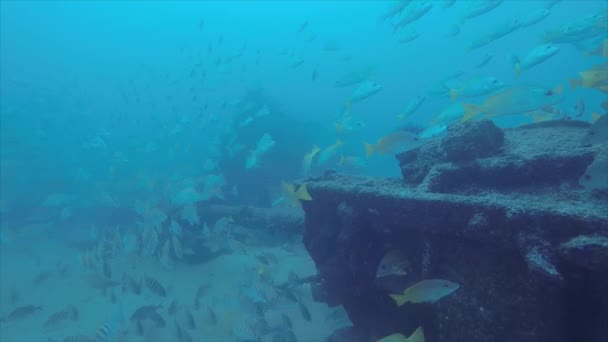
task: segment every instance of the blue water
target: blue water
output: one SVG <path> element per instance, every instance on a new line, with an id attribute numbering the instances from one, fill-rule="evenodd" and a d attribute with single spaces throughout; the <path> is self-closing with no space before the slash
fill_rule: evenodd
<path id="1" fill-rule="evenodd" d="M 594 113 L 602 114 L 606 94 L 596 89 L 570 87 L 568 82 L 580 73 L 605 61 L 604 56 L 585 56 L 582 46 L 559 42 L 559 53 L 515 77 L 511 56 L 523 56 L 538 45 L 542 34 L 607 9 L 605 1 L 561 1 L 551 8 L 548 17 L 466 54 L 464 46 L 501 24 L 546 6 L 550 1 L 505 1 L 498 8 L 464 23 L 455 38 L 445 36 L 472 2 L 459 0 L 449 9 L 437 0 L 429 12 L 409 26 L 419 33 L 418 39 L 402 44 L 393 29 L 395 19 L 379 20 L 395 2 L 381 1 L 244 1 L 240 2 L 88 1 L 4 1 L 0 2 L 0 247 L 3 252 L 0 317 L 25 304 L 43 305 L 44 310 L 1 326 L 0 335 L 11 341 L 29 341 L 92 334 L 114 312 L 111 295 L 94 289 L 81 279 L 100 272 L 99 258 L 91 271 L 78 261 L 110 235 L 124 243 L 109 259 L 114 272 L 108 279 L 119 281 L 122 274 L 153 274 L 174 289 L 170 293 L 188 304 L 202 280 L 188 281 L 202 270 L 185 263 L 172 251 L 170 266 L 162 262 L 163 244 L 176 238 L 188 240 L 169 227 L 175 219 L 189 231 L 203 231 L 203 225 L 216 226 L 215 239 L 203 234 L 206 240 L 245 244 L 246 251 L 225 254 L 206 265 L 203 272 L 213 272 L 218 293 L 206 295 L 207 305 L 217 311 L 219 323 L 208 329 L 203 322 L 189 333 L 205 340 L 237 338 L 230 332 L 247 319 L 222 309 L 222 289 L 235 295 L 243 289 L 240 264 L 246 264 L 245 279 L 262 278 L 259 273 L 270 272 L 277 282 L 285 281 L 288 272 L 314 273 L 314 267 L 296 237 L 265 247 L 281 260 L 262 271 L 254 256 L 261 251 L 256 234 L 243 234 L 235 228 L 220 226 L 202 216 L 183 218 L 206 204 L 243 204 L 260 207 L 291 206 L 280 184 L 333 169 L 358 175 L 398 177 L 400 172 L 392 153 L 366 158 L 363 144 L 410 126 L 423 131 L 444 108 L 454 104 L 448 96 L 433 96 L 429 90 L 452 74 L 463 72 L 451 86 L 478 77 L 496 77 L 508 86 L 535 85 L 553 89 L 561 85 L 565 88 L 564 98 L 552 110 L 561 116 L 592 122 Z M 378 83 L 383 89 L 358 103 L 346 103 L 356 86 L 334 87 L 344 75 L 370 69 L 363 79 Z M 303 321 L 293 303 L 294 335 L 303 340 L 318 340 L 329 334 L 337 326 Z M 70 304 L 80 307 L 80 323 L 66 322 L 50 332 L 40 328 L 48 316 Z M 327 163 L 318 166 L 313 159 L 311 172 L 302 172 L 303 157 L 316 144 L 323 150 L 339 139 L 343 142 Z M 346 109 L 364 126 L 357 132 L 341 134 L 333 127 Z M 501 127 L 512 127 L 535 121 L 525 113 L 494 119 Z M 316 315 L 336 316 L 334 311 L 313 302 L 305 287 L 299 295 Z M 397 120 L 411 98 L 425 96 L 424 104 L 404 120 Z M 126 316 L 139 306 L 158 302 L 155 298 L 124 299 Z M 160 240 L 147 255 L 139 250 L 152 228 Z M 149 340 L 155 333 L 136 335 L 132 326 L 117 334 L 131 340 Z M 272 145 L 262 149 L 258 143 L 266 132 L 272 137 Z M 70 269 L 66 278 L 56 274 L 58 263 Z M 474 67 L 487 54 L 494 56 L 486 67 Z M 175 197 L 183 190 L 194 191 L 196 199 Z M 33 277 L 51 272 L 48 281 L 31 283 Z M 339 162 L 342 156 L 357 159 L 354 167 Z M 58 294 L 51 299 L 38 292 L 41 288 Z M 486 96 L 467 98 L 465 102 L 482 103 Z M 256 158 L 253 168 L 245 165 L 252 152 Z M 233 276 L 220 275 L 227 266 Z M 264 107 L 270 114 L 255 116 Z M 256 295 L 271 296 L 266 288 Z"/>

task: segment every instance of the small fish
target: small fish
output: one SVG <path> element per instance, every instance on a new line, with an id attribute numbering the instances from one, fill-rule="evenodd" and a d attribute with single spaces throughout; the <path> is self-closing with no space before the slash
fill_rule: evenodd
<path id="1" fill-rule="evenodd" d="M 481 60 L 475 65 L 476 68 L 480 68 L 486 65 L 493 59 L 493 55 L 491 54 L 485 54 Z"/>
<path id="2" fill-rule="evenodd" d="M 438 124 L 440 125 L 433 125 L 429 127 L 420 133 L 418 136 L 421 139 L 428 139 L 436 137 L 441 135 L 445 133 L 447 129 L 447 125 L 443 124 Z"/>
<path id="3" fill-rule="evenodd" d="M 489 94 L 504 87 L 506 85 L 499 80 L 493 77 L 480 77 L 478 78 L 473 78 L 467 81 L 463 84 L 456 88 L 450 89 L 450 96 L 453 101 L 459 97 L 473 97 L 485 95 Z"/>
<path id="4" fill-rule="evenodd" d="M 302 171 L 303 175 L 307 176 L 310 174 L 311 166 L 314 160 L 318 153 L 319 153 L 320 149 L 317 145 L 313 145 L 312 151 L 305 154 L 303 159 L 302 166 Z"/>
<path id="5" fill-rule="evenodd" d="M 400 30 L 398 33 L 398 42 L 402 44 L 403 44 L 416 40 L 420 35 L 415 29 L 411 28 L 410 29 Z"/>
<path id="6" fill-rule="evenodd" d="M 307 20 L 303 22 L 300 26 L 298 30 L 298 33 L 300 33 L 304 31 L 308 26 L 308 20 Z"/>
<path id="7" fill-rule="evenodd" d="M 401 121 L 410 116 L 414 113 L 421 107 L 424 102 L 426 98 L 425 96 L 421 95 L 419 95 L 409 100 L 406 105 L 404 112 L 396 116 L 399 121 Z"/>
<path id="8" fill-rule="evenodd" d="M 450 26 L 450 29 L 446 32 L 444 36 L 447 38 L 450 38 L 455 37 L 459 34 L 461 30 L 461 26 L 458 24 L 454 24 Z"/>
<path id="9" fill-rule="evenodd" d="M 506 21 L 495 27 L 491 30 L 476 38 L 471 43 L 466 46 L 465 51 L 467 53 L 482 47 L 496 41 L 517 30 L 522 27 L 521 26 L 519 19 L 511 19 Z"/>
<path id="10" fill-rule="evenodd" d="M 205 318 L 208 323 L 215 326 L 218 322 L 217 316 L 214 310 L 210 307 L 208 307 L 206 311 L 206 313 Z"/>
<path id="11" fill-rule="evenodd" d="M 151 277 L 145 276 L 144 277 L 144 283 L 149 290 L 153 293 L 161 297 L 166 297 L 167 294 L 165 288 L 161 285 L 159 281 Z"/>
<path id="12" fill-rule="evenodd" d="M 505 0 L 479 0 L 481 1 L 470 2 L 468 7 L 465 10 L 463 14 L 460 19 L 460 24 L 463 24 L 469 20 L 487 13 L 493 10 L 499 6 Z"/>
<path id="13" fill-rule="evenodd" d="M 96 338 L 92 336 L 82 335 L 71 335 L 73 336 L 68 336 L 63 339 L 62 338 L 62 342 L 99 342 Z"/>
<path id="14" fill-rule="evenodd" d="M 196 329 L 196 322 L 192 313 L 190 310 L 186 310 L 184 314 L 185 315 L 186 327 L 191 330 Z"/>
<path id="15" fill-rule="evenodd" d="M 342 140 L 338 139 L 337 139 L 335 144 L 329 146 L 325 148 L 320 152 L 319 153 L 317 159 L 317 166 L 321 166 L 333 160 L 337 157 L 338 153 L 342 148 L 344 144 Z"/>
<path id="16" fill-rule="evenodd" d="M 123 313 L 122 308 L 119 304 L 115 314 L 109 319 L 104 322 L 99 328 L 96 333 L 95 337 L 97 342 L 105 342 L 110 341 L 118 334 L 122 324 L 123 318 Z"/>
<path id="17" fill-rule="evenodd" d="M 376 341 L 377 342 L 425 342 L 425 338 L 424 333 L 422 327 L 418 327 L 410 336 L 406 338 L 404 335 L 400 334 L 399 333 L 390 335 L 382 338 Z"/>
<path id="18" fill-rule="evenodd" d="M 586 88 L 594 88 L 604 92 L 608 92 L 608 63 L 603 63 L 586 70 L 579 73 L 580 78 L 571 80 L 570 81 L 571 88 L 574 89 L 580 86 Z"/>
<path id="19" fill-rule="evenodd" d="M 398 28 L 406 26 L 422 18 L 425 14 L 431 10 L 433 3 L 424 1 L 425 2 L 419 1 L 421 2 L 413 2 L 411 6 L 407 7 L 404 11 L 401 12 L 394 26 L 394 30 L 397 30 Z"/>
<path id="20" fill-rule="evenodd" d="M 547 17 L 550 13 L 549 9 L 545 8 L 539 8 L 538 10 L 529 12 L 529 13 L 522 18 L 521 19 L 520 24 L 522 28 L 531 26 L 541 21 Z"/>
<path id="21" fill-rule="evenodd" d="M 397 250 L 389 250 L 381 259 L 376 272 L 376 278 L 380 278 L 390 276 L 404 276 L 408 274 L 407 270 L 409 267 L 409 262 L 406 256 L 401 252 Z"/>
<path id="22" fill-rule="evenodd" d="M 551 106 L 559 102 L 563 99 L 561 85 L 552 90 L 543 87 L 522 85 L 509 87 L 498 92 L 486 98 L 483 104 L 479 105 L 466 103 L 462 104 L 464 111 L 463 121 L 469 120 L 483 114 L 487 118 L 524 113 Z"/>
<path id="23" fill-rule="evenodd" d="M 557 46 L 550 44 L 542 44 L 544 45 L 537 46 L 526 55 L 522 61 L 516 56 L 513 57 L 513 63 L 516 77 L 519 77 L 522 71 L 529 69 L 545 61 L 559 52 L 559 48 Z"/>
<path id="24" fill-rule="evenodd" d="M 353 71 L 344 75 L 337 80 L 334 84 L 335 87 L 345 87 L 362 83 L 372 75 L 373 71 L 373 67 L 366 67 L 359 70 Z"/>
<path id="25" fill-rule="evenodd" d="M 370 81 L 362 81 L 355 89 L 349 98 L 349 102 L 353 103 L 361 101 L 377 93 L 382 90 L 382 86 L 377 83 Z"/>
<path id="26" fill-rule="evenodd" d="M 137 295 L 141 294 L 142 286 L 141 281 L 137 281 L 132 277 L 126 274 L 123 277 L 123 292 L 129 290 L 135 294 Z"/>
<path id="27" fill-rule="evenodd" d="M 312 318 L 310 312 L 306 306 L 300 301 L 299 303 L 298 301 L 298 307 L 300 312 L 302 316 L 307 322 L 311 322 Z"/>
<path id="28" fill-rule="evenodd" d="M 608 114 L 604 114 L 596 120 L 589 130 L 589 131 L 586 135 L 583 140 L 583 145 L 595 145 L 602 144 L 608 141 Z"/>
<path id="29" fill-rule="evenodd" d="M 169 315 L 173 315 L 178 311 L 179 305 L 177 299 L 174 299 L 169 306 L 167 311 Z"/>
<path id="30" fill-rule="evenodd" d="M 406 303 L 434 303 L 457 290 L 460 286 L 456 283 L 445 280 L 435 279 L 425 280 L 415 284 L 405 289 L 402 294 L 390 294 L 389 296 L 396 302 L 397 306 L 401 306 Z"/>
<path id="31" fill-rule="evenodd" d="M 136 323 L 140 321 L 147 320 L 153 322 L 156 327 L 162 327 L 166 326 L 166 323 L 162 316 L 158 312 L 162 305 L 146 305 L 138 308 L 130 317 L 130 321 Z"/>
<path id="32" fill-rule="evenodd" d="M 65 309 L 54 313 L 50 315 L 44 323 L 43 327 L 46 329 L 49 329 L 54 327 L 65 321 L 70 320 L 77 320 L 79 316 L 78 311 L 74 306 L 70 305 Z"/>
<path id="33" fill-rule="evenodd" d="M 588 190 L 601 189 L 608 190 L 608 156 L 605 150 L 604 153 L 597 153 L 595 159 L 586 169 L 584 174 L 580 177 L 579 182 L 580 185 Z"/>
<path id="34" fill-rule="evenodd" d="M 387 154 L 392 153 L 398 150 L 403 148 L 409 144 L 416 142 L 418 139 L 416 135 L 412 133 L 404 131 L 397 131 L 381 138 L 377 140 L 375 144 L 364 143 L 365 150 L 366 156 L 368 158 L 374 154 Z"/>
<path id="35" fill-rule="evenodd" d="M 38 311 L 42 310 L 42 306 L 25 305 L 27 306 L 22 306 L 17 308 L 13 310 L 5 317 L 0 319 L 1 324 L 2 323 L 16 321 L 21 320 L 36 313 Z"/>

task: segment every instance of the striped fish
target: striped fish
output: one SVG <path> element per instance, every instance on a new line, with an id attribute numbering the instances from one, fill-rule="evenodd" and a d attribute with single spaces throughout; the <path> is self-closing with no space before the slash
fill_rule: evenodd
<path id="1" fill-rule="evenodd" d="M 97 342 L 96 338 L 94 337 L 83 335 L 71 335 L 73 336 L 68 336 L 63 339 L 62 342 Z"/>
<path id="2" fill-rule="evenodd" d="M 147 288 L 153 293 L 161 297 L 166 297 L 167 293 L 165 289 L 160 283 L 159 281 L 151 277 L 145 276 L 144 277 L 144 282 Z"/>
<path id="3" fill-rule="evenodd" d="M 66 308 L 60 311 L 54 313 L 50 315 L 47 319 L 44 324 L 44 329 L 49 329 L 53 328 L 63 322 L 67 320 L 78 320 L 78 310 L 72 304 Z"/>
<path id="4" fill-rule="evenodd" d="M 95 339 L 96 342 L 104 342 L 111 341 L 118 333 L 122 324 L 123 320 L 124 320 L 123 315 L 122 305 L 120 303 L 114 316 L 103 323 L 96 332 Z"/>

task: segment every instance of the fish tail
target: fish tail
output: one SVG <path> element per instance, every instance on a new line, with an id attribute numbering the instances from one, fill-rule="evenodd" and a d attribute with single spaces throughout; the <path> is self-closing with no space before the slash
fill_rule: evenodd
<path id="1" fill-rule="evenodd" d="M 312 198 L 308 192 L 307 189 L 306 184 L 302 184 L 295 193 L 297 199 L 305 201 L 310 201 L 313 199 Z"/>
<path id="2" fill-rule="evenodd" d="M 425 337 L 424 332 L 422 327 L 418 327 L 407 339 L 404 340 L 407 342 L 425 342 Z"/>
<path id="3" fill-rule="evenodd" d="M 571 89 L 575 89 L 580 86 L 582 85 L 582 81 L 578 79 L 572 79 L 569 81 Z"/>
<path id="4" fill-rule="evenodd" d="M 482 111 L 482 107 L 478 105 L 474 104 L 467 103 L 463 103 L 462 106 L 464 110 L 464 114 L 462 120 L 463 121 L 467 121 L 479 115 Z"/>
<path id="5" fill-rule="evenodd" d="M 515 73 L 516 78 L 520 76 L 521 72 L 521 64 L 519 63 L 515 63 L 514 67 Z"/>
<path id="6" fill-rule="evenodd" d="M 365 151 L 367 159 L 368 158 L 374 153 L 374 147 L 373 145 L 368 143 L 364 143 Z"/>
<path id="7" fill-rule="evenodd" d="M 395 302 L 398 307 L 402 306 L 406 301 L 406 299 L 405 295 L 401 295 L 389 294 L 389 295 Z"/>
<path id="8" fill-rule="evenodd" d="M 453 102 L 458 96 L 458 91 L 455 89 L 450 89 L 450 97 Z"/>

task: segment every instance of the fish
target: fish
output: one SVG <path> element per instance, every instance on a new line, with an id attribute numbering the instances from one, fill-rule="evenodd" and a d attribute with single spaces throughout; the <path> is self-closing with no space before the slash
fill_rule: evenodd
<path id="1" fill-rule="evenodd" d="M 305 183 L 303 184 L 296 190 L 294 185 L 290 183 L 282 182 L 281 187 L 283 193 L 286 199 L 290 202 L 292 206 L 299 206 L 301 201 L 310 201 L 313 199 L 308 192 Z"/>
<path id="2" fill-rule="evenodd" d="M 460 19 L 460 25 L 462 25 L 468 21 L 472 19 L 487 13 L 495 9 L 502 4 L 504 0 L 482 0 L 478 1 L 472 1 L 461 16 Z"/>
<path id="3" fill-rule="evenodd" d="M 9 314 L 2 318 L 0 318 L 0 323 L 5 323 L 9 322 L 18 321 L 28 317 L 32 315 L 41 310 L 42 310 L 42 306 L 26 305 L 27 306 L 22 306 L 12 310 Z"/>
<path id="4" fill-rule="evenodd" d="M 358 169 L 363 168 L 367 163 L 364 159 L 360 157 L 350 156 L 346 156 L 342 155 L 338 163 L 341 167 L 351 168 Z"/>
<path id="5" fill-rule="evenodd" d="M 367 98 L 368 98 L 382 90 L 382 86 L 377 83 L 370 81 L 362 81 L 355 89 L 350 96 L 349 99 L 350 102 L 353 103 L 359 102 Z"/>
<path id="6" fill-rule="evenodd" d="M 550 44 L 542 44 L 544 45 L 537 46 L 526 55 L 522 61 L 517 56 L 513 56 L 513 63 L 516 77 L 519 77 L 522 71 L 527 70 L 534 66 L 539 64 L 545 61 L 559 52 L 559 48 L 557 46 Z"/>
<path id="7" fill-rule="evenodd" d="M 599 36 L 604 35 L 605 37 L 606 24 L 605 24 L 608 18 L 608 11 L 603 10 L 595 14 L 582 17 L 576 21 L 564 24 L 562 27 L 547 31 L 541 36 L 540 43 L 551 43 L 555 44 L 564 43 L 575 43 Z"/>
<path id="8" fill-rule="evenodd" d="M 179 305 L 177 299 L 174 299 L 170 304 L 167 310 L 167 311 L 169 315 L 173 315 L 178 311 L 179 307 Z"/>
<path id="9" fill-rule="evenodd" d="M 348 133 L 352 133 L 360 130 L 366 127 L 366 124 L 362 121 L 355 118 L 351 114 L 346 114 L 338 121 L 334 125 L 336 129 L 337 133 L 342 134 Z"/>
<path id="10" fill-rule="evenodd" d="M 608 153 L 606 153 L 606 149 L 604 149 L 603 153 L 596 153 L 595 159 L 593 161 L 587 168 L 584 173 L 579 179 L 579 184 L 584 188 L 588 190 L 601 189 L 608 190 Z"/>
<path id="11" fill-rule="evenodd" d="M 456 102 L 449 105 L 448 107 L 444 108 L 438 116 L 431 120 L 431 125 L 442 124 L 448 124 L 456 122 L 462 119 L 464 115 L 464 109 L 461 103 Z"/>
<path id="12" fill-rule="evenodd" d="M 176 258 L 181 259 L 183 258 L 184 254 L 183 248 L 179 238 L 177 236 L 173 235 L 172 238 L 172 244 L 174 253 L 176 257 Z"/>
<path id="13" fill-rule="evenodd" d="M 373 67 L 365 67 L 358 70 L 350 72 L 341 76 L 338 80 L 334 82 L 334 87 L 340 88 L 360 84 L 366 80 L 372 75 L 373 71 Z"/>
<path id="14" fill-rule="evenodd" d="M 407 270 L 408 270 L 410 266 L 409 261 L 403 253 L 398 250 L 393 249 L 386 252 L 380 261 L 376 271 L 376 278 L 381 278 L 389 276 L 404 276 L 408 274 Z"/>
<path id="15" fill-rule="evenodd" d="M 451 294 L 459 288 L 458 284 L 450 281 L 438 279 L 431 279 L 429 280 L 424 280 L 405 289 L 402 294 L 392 294 L 388 295 L 396 302 L 397 306 L 401 306 L 406 303 L 434 303 L 443 298 Z"/>
<path id="16" fill-rule="evenodd" d="M 130 317 L 130 322 L 136 323 L 144 320 L 148 320 L 152 322 L 156 328 L 166 327 L 166 322 L 162 316 L 158 312 L 162 305 L 145 305 L 138 308 Z"/>
<path id="17" fill-rule="evenodd" d="M 62 342 L 99 342 L 96 338 L 92 336 L 82 335 L 70 335 L 72 336 L 68 336 L 62 339 Z"/>
<path id="18" fill-rule="evenodd" d="M 552 90 L 543 87 L 535 86 L 522 85 L 509 87 L 487 97 L 481 105 L 466 103 L 462 104 L 464 111 L 463 121 L 469 120 L 483 114 L 485 118 L 489 118 L 524 113 L 551 106 L 559 102 L 563 99 L 561 85 Z"/>
<path id="19" fill-rule="evenodd" d="M 377 342 L 425 342 L 425 338 L 424 333 L 422 327 L 418 327 L 410 336 L 406 338 L 404 335 L 400 334 L 399 333 L 390 335 L 382 338 L 376 341 Z"/>
<path id="20" fill-rule="evenodd" d="M 419 1 L 415 2 L 411 2 L 411 6 L 407 7 L 401 12 L 394 25 L 394 31 L 400 28 L 408 25 L 422 18 L 425 14 L 431 10 L 433 3 L 425 1 Z"/>
<path id="21" fill-rule="evenodd" d="M 399 38 L 397 38 L 399 43 L 403 44 L 416 40 L 420 35 L 414 28 L 410 28 L 410 29 L 403 30 L 399 30 L 397 34 Z"/>
<path id="22" fill-rule="evenodd" d="M 300 33 L 304 31 L 308 26 L 308 20 L 307 20 L 303 22 L 298 29 L 298 31 L 296 32 Z"/>
<path id="23" fill-rule="evenodd" d="M 320 149 L 317 145 L 313 145 L 313 147 L 311 151 L 305 154 L 303 159 L 302 166 L 302 174 L 306 176 L 310 175 L 311 166 L 316 157 L 320 150 Z"/>
<path id="24" fill-rule="evenodd" d="M 595 145 L 602 144 L 608 142 L 608 114 L 604 114 L 596 121 L 594 123 L 590 128 L 588 132 L 583 139 L 582 143 L 585 145 Z"/>
<path id="25" fill-rule="evenodd" d="M 410 116 L 414 113 L 421 107 L 424 102 L 426 98 L 424 95 L 419 95 L 409 100 L 406 105 L 405 109 L 402 114 L 397 115 L 397 120 L 401 121 Z"/>
<path id="26" fill-rule="evenodd" d="M 428 139 L 436 137 L 441 135 L 445 133 L 447 129 L 447 125 L 441 124 L 437 125 L 433 125 L 422 131 L 418 136 L 421 139 Z"/>
<path id="27" fill-rule="evenodd" d="M 578 87 L 591 88 L 595 88 L 599 90 L 604 92 L 608 92 L 608 63 L 603 63 L 593 67 L 589 69 L 578 73 L 581 78 L 570 80 L 570 85 L 573 90 Z"/>
<path id="28" fill-rule="evenodd" d="M 250 151 L 249 155 L 246 161 L 246 168 L 248 169 L 259 166 L 258 159 L 264 155 L 275 146 L 276 142 L 275 142 L 270 134 L 264 133 L 258 141 L 254 150 Z"/>
<path id="29" fill-rule="evenodd" d="M 374 154 L 387 154 L 392 153 L 400 149 L 409 144 L 416 142 L 418 139 L 416 135 L 410 132 L 402 131 L 397 131 L 381 138 L 377 140 L 375 144 L 364 143 L 365 150 L 366 156 L 368 158 Z"/>
<path id="30" fill-rule="evenodd" d="M 455 4 L 456 0 L 443 0 L 443 7 L 445 8 L 449 8 L 453 6 Z"/>
<path id="31" fill-rule="evenodd" d="M 476 69 L 477 68 L 480 68 L 486 65 L 493 59 L 493 55 L 488 53 L 486 54 L 485 54 L 479 62 L 475 64 Z"/>
<path id="32" fill-rule="evenodd" d="M 190 310 L 186 310 L 185 313 L 186 328 L 191 329 L 191 330 L 196 329 L 196 322 L 192 313 Z"/>
<path id="33" fill-rule="evenodd" d="M 120 304 L 112 317 L 108 319 L 98 328 L 96 333 L 95 338 L 97 342 L 104 342 L 111 341 L 118 334 L 121 329 L 124 318 L 123 314 L 122 305 Z"/>
<path id="34" fill-rule="evenodd" d="M 520 27 L 522 28 L 531 26 L 541 21 L 547 17 L 550 13 L 549 9 L 545 8 L 540 8 L 538 9 L 530 12 L 526 15 L 521 18 L 520 19 Z"/>
<path id="35" fill-rule="evenodd" d="M 453 101 L 460 97 L 470 97 L 481 96 L 489 94 L 498 90 L 504 87 L 505 85 L 503 82 L 493 77 L 476 77 L 469 80 L 455 88 L 450 89 L 450 96 Z"/>
<path id="36" fill-rule="evenodd" d="M 65 321 L 70 320 L 78 320 L 79 316 L 78 310 L 72 304 L 66 308 L 60 311 L 54 313 L 49 316 L 43 325 L 44 329 L 50 329 L 60 324 Z"/>
<path id="37" fill-rule="evenodd" d="M 382 22 L 392 18 L 402 12 L 405 7 L 407 7 L 412 0 L 397 0 L 394 5 L 390 8 L 380 17 L 380 21 Z"/>
<path id="38" fill-rule="evenodd" d="M 546 9 L 550 9 L 556 5 L 557 4 L 561 2 L 563 0 L 547 0 L 545 6 Z"/>
<path id="39" fill-rule="evenodd" d="M 449 38 L 457 36 L 460 32 L 461 30 L 461 26 L 458 24 L 452 24 L 449 29 L 445 34 L 444 36 L 447 38 Z"/>
<path id="40" fill-rule="evenodd" d="M 471 43 L 466 46 L 465 51 L 467 53 L 482 47 L 495 41 L 521 28 L 520 20 L 516 19 L 511 19 L 503 23 L 487 33 L 485 33 L 472 41 Z"/>
<path id="41" fill-rule="evenodd" d="M 310 312 L 306 306 L 300 301 L 298 303 L 298 307 L 300 312 L 302 316 L 307 322 L 311 322 L 312 320 L 312 318 Z"/>
<path id="42" fill-rule="evenodd" d="M 212 325 L 217 325 L 218 321 L 217 315 L 216 314 L 214 310 L 210 307 L 208 307 L 206 311 L 205 320 L 207 322 Z"/>
<path id="43" fill-rule="evenodd" d="M 167 293 L 165 289 L 160 283 L 159 281 L 154 278 L 148 276 L 144 276 L 144 283 L 148 289 L 149 290 L 153 293 L 161 297 L 166 297 Z"/>
<path id="44" fill-rule="evenodd" d="M 342 140 L 338 139 L 337 139 L 335 144 L 329 146 L 325 148 L 320 152 L 319 153 L 317 159 L 317 165 L 320 166 L 325 164 L 336 157 L 337 153 L 341 150 L 344 144 Z"/>

